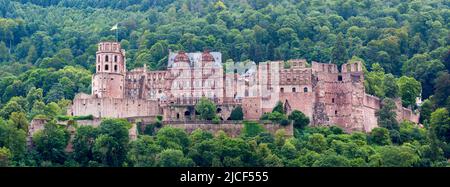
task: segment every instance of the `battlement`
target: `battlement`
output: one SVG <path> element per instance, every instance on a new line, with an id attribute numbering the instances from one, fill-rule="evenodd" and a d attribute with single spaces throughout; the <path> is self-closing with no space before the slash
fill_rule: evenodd
<path id="1" fill-rule="evenodd" d="M 312 67 L 313 71 L 317 72 L 332 73 L 339 73 L 338 69 L 336 64 L 325 63 L 321 63 L 313 61 L 312 63 Z"/>
<path id="2" fill-rule="evenodd" d="M 353 62 L 350 62 L 342 65 L 341 70 L 342 73 L 355 72 L 362 72 L 363 70 L 363 66 L 361 61 L 357 61 Z"/>
<path id="3" fill-rule="evenodd" d="M 106 52 L 115 52 L 119 53 L 122 52 L 121 45 L 119 42 L 113 42 L 108 41 L 104 42 L 100 42 L 98 45 L 98 49 L 97 53 Z"/>

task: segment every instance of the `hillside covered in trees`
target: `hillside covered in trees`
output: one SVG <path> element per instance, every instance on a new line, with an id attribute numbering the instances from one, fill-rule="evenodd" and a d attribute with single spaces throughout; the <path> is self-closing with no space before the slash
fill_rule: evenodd
<path id="1" fill-rule="evenodd" d="M 450 2 L 443 0 L 420 1 L 416 0 L 196 0 L 0 0 L 0 166 L 248 166 L 446 166 L 450 155 Z M 223 134 L 215 136 L 199 131 L 189 135 L 176 129 L 164 128 L 157 133 L 149 132 L 130 144 L 124 133 L 129 124 L 120 120 L 105 121 L 100 128 L 78 128 L 73 153 L 63 151 L 69 140 L 67 131 L 50 122 L 44 131 L 33 137 L 36 147 L 30 151 L 26 149 L 26 134 L 29 122 L 35 117 L 53 119 L 65 114 L 66 108 L 77 92 L 90 92 L 91 76 L 94 71 L 96 45 L 99 41 L 116 39 L 116 33 L 110 30 L 115 23 L 119 25 L 118 39 L 127 53 L 127 64 L 129 69 L 146 65 L 152 70 L 165 69 L 169 50 L 201 51 L 207 49 L 222 52 L 223 60 L 242 61 L 250 60 L 257 62 L 303 58 L 309 62 L 314 61 L 342 64 L 349 60 L 363 60 L 366 69 L 365 82 L 366 92 L 383 99 L 383 108 L 377 113 L 380 127 L 368 134 L 358 133 L 347 134 L 334 127 L 315 128 L 300 126 L 296 129 L 295 137 L 285 139 L 281 133 L 275 136 L 260 131 L 243 133 L 242 137 L 230 138 Z M 405 106 L 421 112 L 420 126 L 406 122 L 397 123 L 392 111 L 394 98 L 401 98 Z M 421 103 L 416 102 L 417 97 L 423 98 Z"/>

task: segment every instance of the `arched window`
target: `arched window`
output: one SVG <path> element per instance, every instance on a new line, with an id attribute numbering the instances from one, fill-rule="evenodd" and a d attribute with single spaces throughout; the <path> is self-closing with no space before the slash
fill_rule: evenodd
<path id="1" fill-rule="evenodd" d="M 336 111 L 338 110 L 335 110 L 335 114 L 336 116 L 338 112 Z"/>
<path id="2" fill-rule="evenodd" d="M 281 94 L 282 93 L 284 93 L 284 88 L 282 86 L 280 89 Z"/>
<path id="3" fill-rule="evenodd" d="M 114 71 L 117 72 L 118 68 L 117 69 L 117 65 L 114 65 Z"/>
<path id="4" fill-rule="evenodd" d="M 292 92 L 296 92 L 296 88 L 294 86 L 292 89 Z"/>
<path id="5" fill-rule="evenodd" d="M 108 62 L 109 60 L 109 58 L 107 54 L 105 57 L 105 62 Z"/>
<path id="6" fill-rule="evenodd" d="M 115 55 L 114 58 L 114 62 L 117 62 L 117 55 Z"/>
<path id="7" fill-rule="evenodd" d="M 335 101 L 334 97 L 333 99 L 332 97 L 332 103 L 336 102 Z"/>
<path id="8" fill-rule="evenodd" d="M 101 69 L 101 66 L 99 64 L 97 70 L 98 71 L 102 70 Z"/>
<path id="9" fill-rule="evenodd" d="M 308 88 L 306 87 L 304 87 L 304 91 L 305 93 L 308 92 Z"/>
<path id="10" fill-rule="evenodd" d="M 109 70 L 109 66 L 107 65 L 105 65 L 105 71 L 108 71 Z"/>

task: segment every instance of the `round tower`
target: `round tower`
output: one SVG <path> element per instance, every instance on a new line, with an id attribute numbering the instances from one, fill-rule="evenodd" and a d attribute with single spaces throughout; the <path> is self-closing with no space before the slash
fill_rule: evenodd
<path id="1" fill-rule="evenodd" d="M 121 49 L 120 43 L 116 42 L 102 42 L 98 44 L 98 49 L 96 53 L 96 72 L 93 76 L 92 83 L 92 93 L 95 97 L 100 98 L 124 98 L 124 80 L 126 71 L 126 67 L 125 50 Z"/>

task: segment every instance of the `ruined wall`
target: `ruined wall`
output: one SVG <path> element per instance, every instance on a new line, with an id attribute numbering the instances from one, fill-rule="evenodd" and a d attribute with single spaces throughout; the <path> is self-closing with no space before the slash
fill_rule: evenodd
<path id="1" fill-rule="evenodd" d="M 240 124 L 214 124 L 194 123 L 188 123 L 184 124 L 168 124 L 167 126 L 184 129 L 187 133 L 191 133 L 195 130 L 197 129 L 201 129 L 212 133 L 215 134 L 220 131 L 224 131 L 228 136 L 232 137 L 236 137 L 240 135 L 244 125 L 239 123 Z M 293 136 L 293 126 L 289 125 L 285 127 L 282 126 L 277 124 L 273 124 L 269 123 L 270 124 L 262 124 L 262 125 L 266 131 L 272 134 L 275 134 L 277 130 L 282 129 L 284 129 L 286 133 L 286 136 Z"/>
<path id="2" fill-rule="evenodd" d="M 370 132 L 373 128 L 378 127 L 378 124 L 376 114 L 375 116 L 376 111 L 380 109 L 380 102 L 381 102 L 379 98 L 371 95 L 366 94 L 364 100 L 364 121 L 363 126 L 364 124 L 364 129 L 362 129 L 366 132 Z"/>
<path id="3" fill-rule="evenodd" d="M 244 119 L 253 120 L 258 120 L 263 113 L 263 112 L 261 109 L 261 97 L 247 97 L 242 99 L 242 106 L 244 115 Z"/>
<path id="4" fill-rule="evenodd" d="M 90 98 L 86 99 L 80 98 L 75 98 L 71 107 L 71 115 L 76 116 L 92 115 L 96 117 L 122 118 L 142 116 L 155 116 L 160 113 L 159 109 L 158 102 L 153 100 L 131 99 L 102 98 Z"/>

